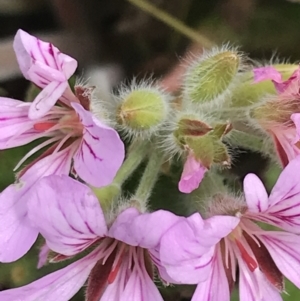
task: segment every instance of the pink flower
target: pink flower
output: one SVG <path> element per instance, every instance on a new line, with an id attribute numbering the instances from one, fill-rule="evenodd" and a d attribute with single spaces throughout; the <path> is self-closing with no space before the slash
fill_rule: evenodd
<path id="1" fill-rule="evenodd" d="M 27 159 L 42 148 L 49 147 L 41 156 L 28 166 L 34 168 L 36 162 L 49 154 L 54 154 L 67 148 L 69 148 L 68 157 L 60 157 L 64 160 L 60 163 L 66 166 L 66 169 L 70 171 L 71 167 L 71 158 L 73 161 L 74 173 L 93 186 L 104 186 L 110 184 L 123 161 L 124 157 L 124 147 L 117 132 L 113 129 L 103 124 L 93 116 L 91 112 L 85 110 L 81 104 L 72 102 L 68 107 L 53 106 L 46 115 L 39 119 L 32 120 L 27 117 L 30 104 L 7 98 L 0 98 L 0 149 L 5 149 L 20 146 L 28 143 L 40 138 L 47 138 L 42 143 L 31 150 L 19 163 L 16 168 L 17 168 Z"/>
<path id="2" fill-rule="evenodd" d="M 254 74 L 254 82 L 258 82 L 271 79 L 277 91 L 278 95 L 274 97 L 269 97 L 263 104 L 258 106 L 255 110 L 255 114 L 259 122 L 266 131 L 270 133 L 274 141 L 277 152 L 284 167 L 293 159 L 300 154 L 300 140 L 297 131 L 299 132 L 300 124 L 300 120 L 296 117 L 300 112 L 300 95 L 299 91 L 300 87 L 300 67 L 292 74 L 288 80 L 284 81 L 280 73 L 274 68 L 269 66 L 267 67 L 257 68 L 253 70 Z"/>
<path id="3" fill-rule="evenodd" d="M 189 155 L 184 165 L 184 168 L 178 186 L 180 191 L 184 193 L 189 193 L 196 189 L 197 189 L 203 178 L 205 173 L 208 169 L 202 165 L 201 162 L 197 161 L 192 154 L 189 154 Z"/>
<path id="4" fill-rule="evenodd" d="M 39 138 L 47 138 L 33 149 L 18 163 L 17 168 L 32 155 L 43 148 L 48 147 L 40 156 L 24 168 L 18 175 L 18 179 L 22 184 L 11 185 L 0 194 L 0 252 L 0 262 L 10 262 L 16 260 L 25 254 L 33 244 L 39 232 L 28 222 L 27 211 L 27 200 L 29 191 L 34 188 L 35 183 L 41 178 L 52 174 L 67 175 L 72 171 L 73 175 L 78 175 L 85 181 L 94 186 L 104 186 L 111 183 L 124 159 L 124 146 L 116 131 L 103 124 L 93 116 L 90 112 L 85 110 L 81 104 L 73 102 L 67 107 L 53 106 L 44 116 L 39 119 L 32 120 L 28 118 L 28 111 L 31 104 L 7 98 L 0 98 L 0 149 L 5 149 L 26 144 Z"/>
<path id="5" fill-rule="evenodd" d="M 67 301 L 87 282 L 86 300 L 91 301 L 129 300 L 136 301 L 144 300 L 155 301 L 163 300 L 152 279 L 153 275 L 153 263 L 157 266 L 161 265 L 157 251 L 162 234 L 183 218 L 162 210 L 157 211 L 151 214 L 142 214 L 135 208 L 129 208 L 120 213 L 108 228 L 98 200 L 87 186 L 65 176 L 50 176 L 40 180 L 31 194 L 28 206 L 30 221 L 44 237 L 49 248 L 58 254 L 52 260 L 53 262 L 72 257 L 84 251 L 91 250 L 80 259 L 66 267 L 23 287 L 0 292 L 1 301 L 19 300 L 25 301 L 40 300 Z"/>
<path id="6" fill-rule="evenodd" d="M 25 78 L 31 81 L 39 87 L 43 89 L 34 100 L 29 109 L 29 119 L 35 119 L 40 118 L 43 116 L 54 106 L 58 99 L 62 102 L 69 102 L 71 101 L 78 102 L 78 100 L 70 89 L 68 82 L 69 78 L 73 75 L 77 67 L 77 61 L 67 55 L 63 54 L 54 46 L 50 43 L 44 42 L 29 34 L 22 30 L 18 30 L 14 40 L 14 48 L 20 68 Z"/>
<path id="7" fill-rule="evenodd" d="M 220 195 L 216 196 L 211 206 L 211 214 L 234 215 L 238 222 L 231 222 L 232 231 L 228 234 L 222 232 L 224 225 L 223 216 L 214 216 L 204 221 L 207 232 L 198 230 L 202 220 L 199 214 L 195 214 L 172 227 L 162 236 L 160 253 L 162 264 L 167 267 L 165 272 L 173 279 L 179 283 L 179 266 L 182 273 L 186 275 L 185 283 L 199 283 L 191 301 L 216 301 L 220 300 L 229 301 L 236 277 L 237 266 L 239 270 L 239 289 L 241 301 L 278 301 L 282 300 L 280 293 L 284 290 L 283 275 L 285 276 L 298 287 L 300 287 L 300 237 L 296 233 L 300 233 L 300 179 L 294 175 L 298 173 L 300 166 L 300 157 L 296 158 L 285 168 L 272 191 L 269 198 L 261 181 L 253 174 L 247 175 L 244 181 L 244 188 L 246 203 L 241 199 L 235 199 L 227 196 L 222 198 L 220 203 Z M 211 234 L 212 229 L 217 229 L 219 241 L 217 239 L 213 252 L 213 257 L 211 261 L 207 260 L 208 255 L 198 246 L 197 242 L 207 241 L 213 238 Z M 179 237 L 181 244 L 175 253 L 168 253 L 166 241 L 170 241 L 170 237 Z M 257 225 L 256 221 L 275 226 L 283 230 L 264 230 Z M 209 267 L 210 274 L 207 280 L 203 281 L 201 274 L 202 269 L 206 274 Z M 181 254 L 186 249 L 186 257 L 176 258 L 176 254 Z"/>

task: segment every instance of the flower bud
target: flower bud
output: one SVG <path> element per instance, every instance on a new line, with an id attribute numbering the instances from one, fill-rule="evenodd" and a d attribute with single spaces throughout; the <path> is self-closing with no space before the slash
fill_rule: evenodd
<path id="1" fill-rule="evenodd" d="M 188 99 L 195 104 L 203 104 L 218 99 L 227 93 L 233 84 L 241 64 L 241 56 L 237 51 L 224 49 L 224 51 L 214 51 L 203 56 L 190 67 L 186 74 L 184 84 L 184 91 Z"/>
<path id="2" fill-rule="evenodd" d="M 227 150 L 227 146 L 221 142 L 224 135 L 225 135 L 231 130 L 231 126 L 228 124 L 217 124 L 214 126 L 210 126 L 207 122 L 201 121 L 208 118 L 202 118 L 194 114 L 184 114 L 177 119 L 177 125 L 173 130 L 174 147 L 175 145 L 182 151 L 177 151 L 182 154 L 186 153 L 192 153 L 194 158 L 199 161 L 205 168 L 209 169 L 213 163 L 225 166 L 229 165 L 231 161 Z M 169 145 L 167 149 L 172 148 Z M 166 139 L 167 142 L 170 139 Z"/>
<path id="3" fill-rule="evenodd" d="M 235 108 L 246 107 L 254 104 L 260 101 L 263 96 L 267 94 L 275 94 L 276 90 L 274 85 L 272 81 L 268 80 L 257 82 L 255 82 L 253 70 L 245 73 L 241 77 L 240 84 L 234 87 L 232 91 L 231 98 L 231 102 L 230 106 Z M 292 73 L 296 70 L 298 66 L 290 64 L 277 64 L 273 66 L 281 75 L 283 80 L 287 80 Z"/>
<path id="4" fill-rule="evenodd" d="M 116 116 L 117 122 L 120 128 L 131 135 L 143 135 L 149 136 L 163 124 L 168 114 L 168 109 L 169 109 L 166 95 L 158 89 L 140 86 L 142 87 L 135 87 L 128 91 L 122 92 L 119 98 L 121 102 L 117 109 Z"/>

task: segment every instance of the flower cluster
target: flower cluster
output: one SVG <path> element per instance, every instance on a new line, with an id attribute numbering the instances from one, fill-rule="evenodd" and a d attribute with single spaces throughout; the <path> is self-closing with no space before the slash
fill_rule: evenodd
<path id="1" fill-rule="evenodd" d="M 240 301 L 281 301 L 281 293 L 285 291 L 284 276 L 300 289 L 300 178 L 297 173 L 300 168 L 300 110 L 299 69 L 292 65 L 254 68 L 245 64 L 245 58 L 237 50 L 226 47 L 203 54 L 200 59 L 193 59 L 182 76 L 181 85 L 171 92 L 162 83 L 133 81 L 131 87 L 122 86 L 118 95 L 114 95 L 112 103 L 95 102 L 94 88 L 72 83 L 78 62 L 50 44 L 19 30 L 15 36 L 14 48 L 20 68 L 25 78 L 33 83 L 37 92 L 28 102 L 0 97 L 0 149 L 4 150 L 32 143 L 32 148 L 15 167 L 17 181 L 0 193 L 0 263 L 14 262 L 26 254 L 40 235 L 44 242 L 39 255 L 38 268 L 48 263 L 64 262 L 66 266 L 24 286 L 0 291 L 0 301 L 68 301 L 85 285 L 87 301 L 160 301 L 164 300 L 156 284 L 197 284 L 191 301 L 229 301 L 232 291 L 238 284 Z M 247 147 L 282 162 L 284 168 L 270 194 L 259 177 L 252 173 L 246 175 L 239 190 L 224 183 L 239 147 Z M 163 177 L 159 178 L 162 173 L 176 186 L 176 194 L 181 201 L 181 207 L 189 207 L 187 212 L 174 212 L 164 209 L 152 210 L 151 195 Z M 130 181 L 135 184 L 133 190 L 123 183 Z M 263 138 L 268 146 L 259 143 Z"/>

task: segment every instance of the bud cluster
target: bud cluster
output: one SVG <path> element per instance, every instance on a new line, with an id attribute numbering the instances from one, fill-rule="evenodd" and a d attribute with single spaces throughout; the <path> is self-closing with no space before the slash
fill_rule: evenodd
<path id="1" fill-rule="evenodd" d="M 14 41 L 14 47 L 20 68 L 25 78 L 34 83 L 27 92 L 25 101 L 0 96 L 0 150 L 9 149 L 35 142 L 32 149 L 16 164 L 17 181 L 6 188 L 0 195 L 0 263 L 14 262 L 26 254 L 40 235 L 43 243 L 39 256 L 38 268 L 48 263 L 56 263 L 68 259 L 64 267 L 27 285 L 0 292 L 0 301 L 23 300 L 70 300 L 82 286 L 86 286 L 86 301 L 130 300 L 163 301 L 162 296 L 154 281 L 155 277 L 164 284 L 197 284 L 192 300 L 229 300 L 234 286 L 238 283 L 241 300 L 281 300 L 280 293 L 284 291 L 284 276 L 300 288 L 300 175 L 300 69 L 295 65 L 247 66 L 245 56 L 236 49 L 226 46 L 214 49 L 190 60 L 176 91 L 164 86 L 164 81 L 143 80 L 124 85 L 106 101 L 95 98 L 95 87 L 76 82 L 74 74 L 77 66 L 76 60 L 61 52 L 54 46 L 19 30 Z M 277 181 L 278 167 L 275 159 L 280 160 L 284 168 Z M 244 155 L 248 167 L 245 172 L 240 158 Z M 256 170 L 257 161 L 265 164 Z M 19 263 L 14 272 L 23 269 Z M 255 169 L 261 180 L 254 173 Z"/>

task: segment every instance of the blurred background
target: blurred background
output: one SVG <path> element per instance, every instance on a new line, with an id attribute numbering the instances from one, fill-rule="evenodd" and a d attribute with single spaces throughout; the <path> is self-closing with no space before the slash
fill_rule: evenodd
<path id="1" fill-rule="evenodd" d="M 78 76 L 86 78 L 98 88 L 98 97 L 110 99 L 109 92 L 122 81 L 138 77 L 152 76 L 156 79 L 169 79 L 172 86 L 172 77 L 167 76 L 178 64 L 186 51 L 200 53 L 203 45 L 192 41 L 165 24 L 125 0 L 0 0 L 0 95 L 18 99 L 24 99 L 29 83 L 21 76 L 12 46 L 14 34 L 20 28 L 46 41 L 50 41 L 62 51 L 77 59 L 79 63 Z M 300 32 L 299 28 L 300 6 L 297 1 L 271 0 L 150 0 L 152 4 L 183 22 L 217 45 L 229 42 L 234 46 L 238 46 L 253 59 L 266 61 L 276 57 L 298 63 L 300 56 Z M 37 253 L 42 242 L 38 241 L 27 256 L 12 264 L 0 264 L 0 291 L 31 282 L 52 270 L 59 268 L 62 264 L 47 266 L 37 270 Z M 7 151 L 0 151 L 0 191 L 14 181 L 13 167 L 29 148 L 24 147 Z M 161 290 L 166 301 L 189 301 L 194 287 L 174 287 Z M 258 173 L 262 172 L 265 160 L 257 156 L 257 166 L 240 165 L 237 172 L 242 175 L 250 171 Z M 300 300 L 300 293 L 288 283 L 286 289 L 290 294 L 283 296 L 285 300 L 295 301 Z M 83 295 L 81 291 L 73 300 L 84 300 Z M 242 156 L 254 156 L 254 154 L 244 152 Z M 250 161 L 241 158 L 241 162 Z M 233 300 L 239 300 L 234 294 Z"/>

